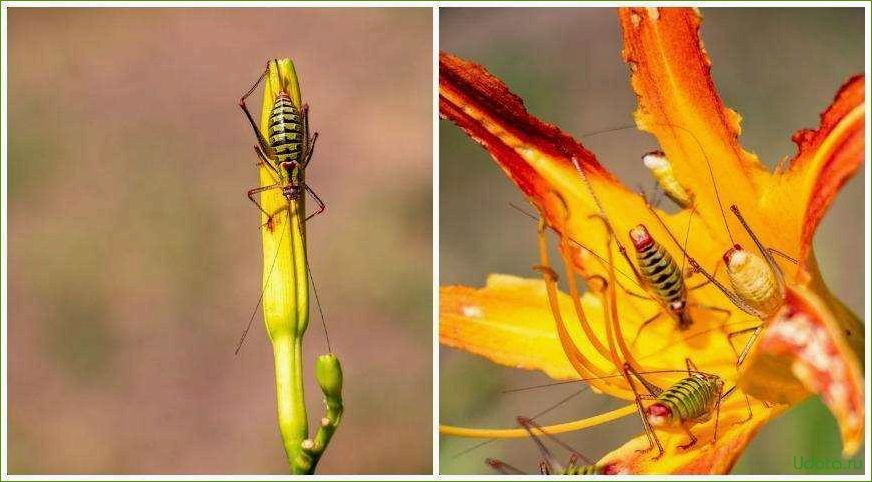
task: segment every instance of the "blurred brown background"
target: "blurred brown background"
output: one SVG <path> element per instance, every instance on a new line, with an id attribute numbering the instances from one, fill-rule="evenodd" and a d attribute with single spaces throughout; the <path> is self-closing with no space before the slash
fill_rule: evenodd
<path id="1" fill-rule="evenodd" d="M 530 112 L 576 136 L 630 187 L 642 186 L 651 192 L 654 180 L 640 162 L 641 154 L 658 147 L 651 135 L 631 129 L 584 137 L 588 134 L 632 124 L 637 101 L 630 87 L 628 69 L 621 59 L 622 42 L 616 10 L 599 8 L 444 8 L 440 9 L 440 48 L 483 65 L 523 98 Z M 702 38 L 713 62 L 713 75 L 723 100 L 743 116 L 742 144 L 769 165 L 796 152 L 790 137 L 798 128 L 818 126 L 818 118 L 847 77 L 864 71 L 864 11 L 857 8 L 805 8 L 779 9 L 703 8 Z M 508 202 L 524 203 L 520 193 L 480 146 L 447 121 L 440 122 L 440 283 L 482 286 L 489 272 L 534 277 L 530 267 L 537 262 L 535 224 L 508 206 Z M 440 423 L 477 427 L 514 427 L 516 415 L 533 416 L 579 390 L 574 386 L 564 386 L 507 395 L 504 390 L 549 382 L 543 374 L 498 367 L 482 358 L 443 348 L 440 365 Z M 808 473 L 794 467 L 794 458 L 842 461 L 838 430 L 833 418 L 817 399 L 809 400 L 765 427 L 740 460 L 733 473 Z M 842 190 L 819 229 L 814 243 L 825 281 L 844 302 L 862 317 L 864 305 L 863 236 L 864 223 L 863 176 L 859 172 Z M 442 436 L 440 469 L 442 473 L 494 473 L 484 462 L 485 457 L 498 457 L 528 472 L 535 471 L 538 454 L 531 440 L 499 441 L 464 454 L 477 441 Z M 566 436 L 565 440 L 590 457 L 599 458 L 640 431 L 639 419 L 630 418 Z M 622 406 L 624 402 L 587 393 L 541 418 L 546 424 L 574 420 Z M 823 468 L 818 473 L 863 473 L 862 448 L 853 468 Z"/>
<path id="2" fill-rule="evenodd" d="M 432 473 L 431 353 L 431 266 L 432 38 L 430 9 L 41 9 L 9 8 L 9 22 L 9 469 L 10 473 L 286 473 L 287 466 L 276 424 L 272 356 L 259 313 L 244 352 L 234 358 L 235 344 L 258 299 L 262 269 L 258 211 L 243 194 L 257 182 L 252 133 L 236 104 L 272 57 L 294 58 L 313 126 L 321 135 L 307 180 L 328 204 L 328 211 L 309 223 L 310 261 L 329 320 L 331 340 L 346 372 L 344 422 L 319 467 L 321 473 Z M 320 324 L 314 311 L 305 347 L 310 419 L 317 422 L 323 408 L 312 375 L 314 357 L 325 350 Z M 260 88 L 250 104 L 259 112 Z"/>

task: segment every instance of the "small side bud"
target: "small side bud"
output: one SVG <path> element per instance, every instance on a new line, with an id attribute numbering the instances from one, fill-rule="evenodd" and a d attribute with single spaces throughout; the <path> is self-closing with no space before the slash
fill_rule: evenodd
<path id="1" fill-rule="evenodd" d="M 320 355 L 316 362 L 316 378 L 323 393 L 328 399 L 335 398 L 341 398 L 343 379 L 342 370 L 339 360 L 332 354 Z"/>

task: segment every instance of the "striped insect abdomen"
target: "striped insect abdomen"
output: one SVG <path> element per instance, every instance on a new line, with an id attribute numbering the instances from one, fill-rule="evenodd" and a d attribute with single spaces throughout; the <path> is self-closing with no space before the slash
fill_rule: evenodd
<path id="1" fill-rule="evenodd" d="M 699 374 L 694 374 L 683 379 L 662 392 L 657 398 L 657 402 L 668 408 L 671 413 L 671 417 L 674 422 L 683 422 L 695 420 L 706 419 L 710 416 L 714 406 L 720 394 L 719 380 L 714 377 L 709 377 Z"/>
<path id="2" fill-rule="evenodd" d="M 635 248 L 640 269 L 640 273 L 656 296 L 667 305 L 684 301 L 686 297 L 683 275 L 680 269 L 668 252 L 650 236 L 645 226 L 640 224 L 630 231 L 630 236 Z"/>
<path id="3" fill-rule="evenodd" d="M 280 92 L 275 101 L 271 110 L 268 130 L 270 147 L 275 151 L 277 163 L 293 161 L 298 162 L 302 161 L 304 135 L 300 110 L 296 107 L 287 93 Z"/>
<path id="4" fill-rule="evenodd" d="M 569 465 L 564 471 L 561 475 L 603 475 L 607 473 L 598 465 L 591 464 L 589 465 Z"/>

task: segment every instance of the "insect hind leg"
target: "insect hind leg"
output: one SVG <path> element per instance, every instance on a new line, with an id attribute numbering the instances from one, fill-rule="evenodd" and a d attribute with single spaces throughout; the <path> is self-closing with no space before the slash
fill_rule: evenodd
<path id="1" fill-rule="evenodd" d="M 247 92 L 239 99 L 238 104 L 249 122 L 252 128 L 260 146 L 263 151 L 269 152 L 270 146 L 260 131 L 253 117 L 248 109 L 245 101 L 254 91 L 258 86 L 266 77 L 269 72 L 269 68 L 268 66 Z"/>
<path id="2" fill-rule="evenodd" d="M 306 191 L 312 196 L 315 201 L 319 206 L 317 210 L 311 214 L 306 217 L 305 220 L 306 221 L 318 215 L 323 213 L 326 209 L 326 205 L 310 186 L 307 183 L 305 186 Z"/>
<path id="3" fill-rule="evenodd" d="M 256 195 L 268 191 L 282 188 L 282 183 L 275 183 L 275 184 L 253 188 L 247 191 L 247 196 L 251 202 L 255 204 L 255 205 L 262 213 L 266 215 L 268 219 L 268 224 L 276 213 L 271 214 L 265 210 L 261 204 L 253 197 Z"/>

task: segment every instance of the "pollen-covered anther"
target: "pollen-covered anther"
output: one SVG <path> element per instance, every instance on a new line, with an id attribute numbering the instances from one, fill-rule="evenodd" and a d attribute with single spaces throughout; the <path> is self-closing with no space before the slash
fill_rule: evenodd
<path id="1" fill-rule="evenodd" d="M 661 403 L 655 403 L 646 408 L 646 415 L 650 424 L 655 427 L 659 427 L 668 423 L 672 415 L 671 409 L 667 406 Z"/>
<path id="2" fill-rule="evenodd" d="M 558 274 L 551 268 L 547 266 L 540 265 L 536 265 L 531 268 L 534 270 L 540 272 L 551 281 L 555 282 L 559 280 Z"/>
<path id="3" fill-rule="evenodd" d="M 630 230 L 629 235 L 636 251 L 641 251 L 646 249 L 651 246 L 654 242 L 647 229 L 644 224 L 640 224 Z"/>

